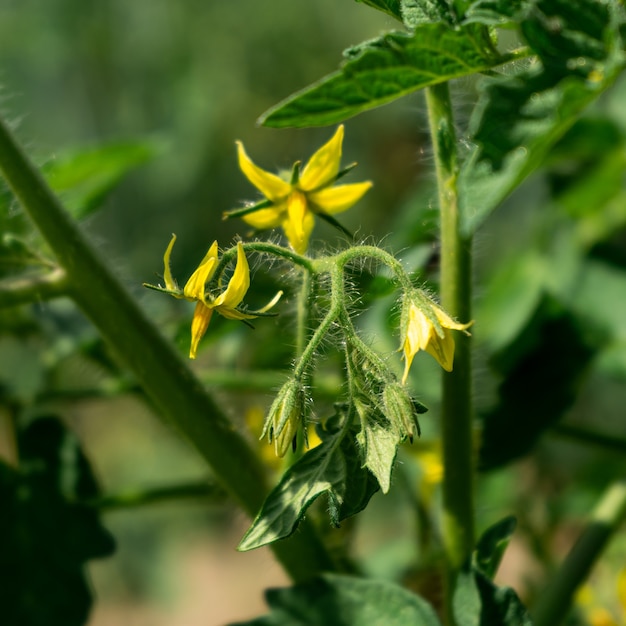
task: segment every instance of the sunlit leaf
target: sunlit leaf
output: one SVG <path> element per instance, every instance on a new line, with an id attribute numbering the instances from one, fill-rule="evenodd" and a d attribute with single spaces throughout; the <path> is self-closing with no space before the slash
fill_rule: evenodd
<path id="1" fill-rule="evenodd" d="M 267 602 L 271 611 L 269 615 L 250 621 L 238 624 L 238 626 L 319 626 L 323 624 L 335 626 L 440 626 L 440 622 L 431 606 L 425 601 L 397 584 L 379 580 L 370 580 L 340 575 L 326 574 L 318 579 L 286 589 L 274 589 L 266 592 Z"/>
<path id="2" fill-rule="evenodd" d="M 391 483 L 391 475 L 397 452 L 397 449 L 403 438 L 394 426 L 390 423 L 382 424 L 376 419 L 367 419 L 363 427 L 363 431 L 358 436 L 359 443 L 364 452 L 366 466 L 376 478 L 383 492 L 388 493 Z"/>
<path id="3" fill-rule="evenodd" d="M 303 127 L 333 124 L 428 86 L 489 69 L 508 60 L 497 52 L 483 25 L 471 25 L 457 29 L 439 23 L 419 25 L 412 34 L 393 32 L 349 49 L 344 52 L 345 59 L 339 71 L 329 75 L 311 86 L 293 95 L 264 114 L 260 120 L 263 125 L 275 127 Z"/>
<path id="4" fill-rule="evenodd" d="M 307 508 L 321 495 L 327 495 L 331 522 L 336 525 L 344 519 L 361 511 L 378 488 L 377 481 L 368 470 L 362 467 L 361 458 L 352 432 L 339 429 L 334 420 L 330 420 L 332 431 L 320 432 L 322 443 L 308 452 L 285 472 L 281 480 L 268 496 L 255 520 L 239 544 L 238 549 L 244 551 L 253 549 L 289 536 L 295 531 Z"/>

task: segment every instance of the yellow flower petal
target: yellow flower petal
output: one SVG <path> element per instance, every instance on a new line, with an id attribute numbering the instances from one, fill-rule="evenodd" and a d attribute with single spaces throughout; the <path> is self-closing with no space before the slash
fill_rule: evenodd
<path id="1" fill-rule="evenodd" d="M 248 179 L 265 197 L 274 202 L 278 202 L 286 197 L 290 191 L 291 185 L 279 177 L 256 166 L 248 156 L 241 142 L 236 142 L 238 149 L 238 157 L 240 169 Z"/>
<path id="2" fill-rule="evenodd" d="M 436 306 L 432 306 L 433 309 L 438 321 L 442 327 L 454 330 L 460 330 L 464 331 L 473 324 L 473 321 L 466 323 L 459 323 L 455 321 L 440 308 Z M 465 334 L 469 334 L 467 331 Z"/>
<path id="3" fill-rule="evenodd" d="M 405 369 L 401 383 L 405 384 L 408 377 L 409 370 L 415 355 L 418 351 L 427 349 L 433 329 L 433 325 L 419 308 L 411 303 L 409 310 L 407 324 L 405 330 L 405 337 L 403 346 L 405 361 Z"/>
<path id="4" fill-rule="evenodd" d="M 301 192 L 295 191 L 289 196 L 287 215 L 282 224 L 283 230 L 293 249 L 299 254 L 304 254 L 307 248 L 310 235 L 314 226 L 314 218 L 312 213 L 308 210 L 306 198 Z"/>
<path id="5" fill-rule="evenodd" d="M 331 215 L 345 211 L 356 203 L 371 187 L 372 183 L 368 181 L 366 182 L 328 187 L 308 195 L 309 201 L 317 207 L 322 212 Z"/>
<path id="6" fill-rule="evenodd" d="M 218 259 L 218 244 L 215 240 L 198 267 L 193 273 L 187 282 L 183 291 L 185 298 L 192 300 L 199 300 L 206 304 L 205 295 L 205 284 L 211 277 L 215 269 Z"/>
<path id="7" fill-rule="evenodd" d="M 243 220 L 254 228 L 262 230 L 277 227 L 282 223 L 283 215 L 286 210 L 286 204 L 283 202 L 274 207 L 258 210 L 243 216 L 242 217 Z"/>
<path id="8" fill-rule="evenodd" d="M 301 173 L 298 187 L 304 191 L 312 191 L 320 188 L 332 182 L 338 174 L 342 151 L 342 144 L 344 133 L 344 126 L 340 125 L 332 138 L 313 155 Z"/>
<path id="9" fill-rule="evenodd" d="M 233 309 L 240 304 L 250 285 L 249 267 L 245 253 L 241 242 L 237 243 L 237 263 L 233 274 L 225 291 L 216 298 L 211 304 L 216 308 L 223 307 L 226 309 Z"/>
<path id="10" fill-rule="evenodd" d="M 433 331 L 431 339 L 425 349 L 430 354 L 436 359 L 444 370 L 450 372 L 453 368 L 453 364 L 455 347 L 455 343 L 451 332 L 446 328 L 444 328 L 444 337 L 439 337 Z"/>
<path id="11" fill-rule="evenodd" d="M 173 247 L 176 240 L 176 236 L 177 235 L 173 234 L 169 244 L 164 255 L 164 278 L 166 289 L 174 291 L 178 290 L 177 282 L 173 279 L 170 267 L 170 258 Z"/>
<path id="12" fill-rule="evenodd" d="M 191 326 L 191 344 L 189 356 L 190 359 L 195 359 L 199 342 L 206 332 L 213 312 L 212 308 L 206 306 L 203 302 L 199 301 L 196 305 Z"/>

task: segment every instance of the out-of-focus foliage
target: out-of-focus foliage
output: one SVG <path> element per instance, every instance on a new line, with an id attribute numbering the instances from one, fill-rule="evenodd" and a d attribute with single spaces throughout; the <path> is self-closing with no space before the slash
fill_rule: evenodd
<path id="1" fill-rule="evenodd" d="M 416 624 L 423 626 L 436 626 L 440 623 L 431 607 L 418 597 L 399 586 L 385 581 L 370 581 L 346 576 L 326 575 L 317 580 L 287 589 L 269 590 L 266 595 L 268 604 L 272 611 L 270 615 L 245 623 L 245 626 L 312 626 L 324 623 L 342 626 L 364 623 L 375 625 L 398 626 L 408 626 Z"/>
<path id="2" fill-rule="evenodd" d="M 87 560 L 110 555 L 114 549 L 112 537 L 100 524 L 97 513 L 87 502 L 98 497 L 99 491 L 86 458 L 81 451 L 75 438 L 55 417 L 41 417 L 20 432 L 18 438 L 20 461 L 19 471 L 0 463 L 0 497 L 2 501 L 2 515 L 0 519 L 0 592 L 3 620 L 12 624 L 44 625 L 54 623 L 78 626 L 85 623 L 90 609 L 92 598 L 84 570 Z"/>

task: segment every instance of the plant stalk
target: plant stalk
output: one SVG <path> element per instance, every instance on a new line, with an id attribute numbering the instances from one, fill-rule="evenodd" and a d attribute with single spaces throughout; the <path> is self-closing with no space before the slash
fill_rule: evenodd
<path id="1" fill-rule="evenodd" d="M 186 363 L 143 312 L 102 260 L 63 208 L 40 174 L 22 151 L 5 123 L 0 119 L 0 169 L 9 185 L 54 252 L 61 266 L 66 272 L 72 297 L 135 376 L 158 411 L 182 433 L 195 446 L 211 467 L 216 478 L 250 516 L 254 516 L 261 506 L 268 491 L 263 466 L 247 442 L 236 430 L 223 411 L 194 375 Z M 322 571 L 334 569 L 332 560 L 311 526 L 305 523 L 294 538 L 273 544 L 276 555 L 294 581 L 304 580 Z"/>
<path id="2" fill-rule="evenodd" d="M 456 333 L 454 367 L 453 372 L 444 372 L 442 386 L 441 431 L 444 468 L 443 493 L 443 538 L 447 569 L 446 622 L 449 626 L 455 623 L 452 611 L 452 593 L 457 571 L 471 554 L 474 547 L 474 517 L 473 476 L 474 472 L 472 430 L 471 365 L 470 338 L 461 333 Z M 444 309 L 461 323 L 471 320 L 471 239 L 461 235 L 459 214 L 457 145 L 448 83 L 443 83 L 426 89 L 426 101 L 435 160 L 440 210 L 441 252 L 441 302 Z"/>
<path id="3" fill-rule="evenodd" d="M 550 582 L 541 595 L 533 613 L 533 626 L 558 626 L 566 617 L 572 605 L 573 597 L 577 589 L 585 580 L 610 539 L 626 520 L 626 479 L 612 483 L 606 490 L 591 516 L 591 520 L 554 575 L 550 577 Z"/>

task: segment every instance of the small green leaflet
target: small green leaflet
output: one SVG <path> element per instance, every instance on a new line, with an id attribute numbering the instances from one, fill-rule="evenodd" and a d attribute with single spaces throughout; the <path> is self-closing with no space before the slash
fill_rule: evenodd
<path id="1" fill-rule="evenodd" d="M 353 626 L 357 625 L 378 626 L 441 626 L 433 609 L 426 601 L 404 588 L 394 583 L 380 580 L 370 580 L 342 575 L 326 574 L 316 579 L 290 588 L 268 590 L 265 595 L 270 609 L 270 614 L 236 626 L 319 626 L 323 624 L 335 626 Z"/>
<path id="2" fill-rule="evenodd" d="M 377 107 L 420 89 L 456 78 L 488 70 L 509 60 L 497 52 L 484 26 L 475 23 L 455 30 L 442 23 L 419 25 L 413 33 L 392 32 L 344 51 L 345 60 L 340 69 L 290 97 L 265 113 L 259 120 L 263 125 L 280 128 L 319 126 L 337 123 L 364 111 Z"/>
<path id="3" fill-rule="evenodd" d="M 327 494 L 331 521 L 335 526 L 344 519 L 361 511 L 379 487 L 377 481 L 369 471 L 362 467 L 361 457 L 354 441 L 354 433 L 349 430 L 336 428 L 335 420 L 330 418 L 326 431 L 321 431 L 322 444 L 308 452 L 292 466 L 288 470 L 267 498 L 249 530 L 245 534 L 238 547 L 239 551 L 247 551 L 290 536 L 296 529 L 306 510 L 320 495 Z"/>
<path id="4" fill-rule="evenodd" d="M 496 573 L 505 551 L 516 528 L 517 522 L 515 516 L 508 516 L 487 529 L 481 536 L 477 543 L 473 556 L 474 565 L 484 574 L 489 578 L 493 579 Z"/>
<path id="5" fill-rule="evenodd" d="M 379 423 L 374 419 L 368 419 L 364 425 L 363 430 L 357 435 L 357 439 L 364 453 L 366 466 L 376 478 L 384 494 L 389 491 L 391 482 L 391 474 L 396 456 L 398 446 L 403 440 L 402 436 L 391 423 L 383 424 Z"/>

